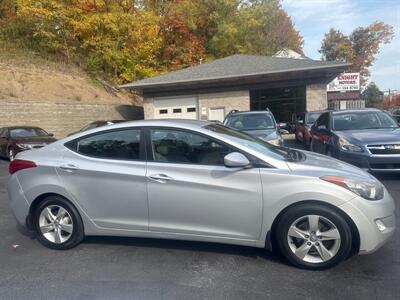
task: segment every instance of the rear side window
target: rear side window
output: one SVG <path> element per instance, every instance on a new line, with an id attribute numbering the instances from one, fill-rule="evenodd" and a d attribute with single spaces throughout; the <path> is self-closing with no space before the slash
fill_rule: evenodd
<path id="1" fill-rule="evenodd" d="M 128 130 L 112 131 L 89 136 L 90 137 L 82 138 L 75 142 L 74 150 L 80 154 L 98 158 L 111 159 L 117 159 L 138 160 L 140 156 L 140 129 L 132 129 Z"/>

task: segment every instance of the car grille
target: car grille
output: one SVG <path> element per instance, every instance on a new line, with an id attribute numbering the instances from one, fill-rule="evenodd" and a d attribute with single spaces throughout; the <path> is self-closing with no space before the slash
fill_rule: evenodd
<path id="1" fill-rule="evenodd" d="M 376 164 L 370 164 L 371 169 L 374 170 L 396 170 L 400 169 L 400 164 L 389 164 L 380 163 Z"/>
<path id="2" fill-rule="evenodd" d="M 393 155 L 400 154 L 400 144 L 382 144 L 378 145 L 368 145 L 367 147 L 371 154 L 384 155 Z"/>

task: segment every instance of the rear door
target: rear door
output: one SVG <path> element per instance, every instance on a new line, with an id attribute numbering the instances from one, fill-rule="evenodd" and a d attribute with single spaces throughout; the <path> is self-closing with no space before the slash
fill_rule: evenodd
<path id="1" fill-rule="evenodd" d="M 147 167 L 149 211 L 149 227 L 150 231 L 186 234 L 200 236 L 207 236 L 254 240 L 258 239 L 261 231 L 262 215 L 262 194 L 259 168 L 242 169 L 225 167 L 223 163 L 223 156 L 235 150 L 226 145 L 196 132 L 170 128 L 151 128 L 148 132 L 149 143 L 148 147 L 149 159 Z"/>
<path id="2" fill-rule="evenodd" d="M 65 154 L 62 161 L 58 167 L 57 171 L 66 189 L 96 224 L 101 227 L 118 229 L 139 230 L 148 230 L 148 212 L 146 182 L 146 165 L 142 132 L 140 128 L 126 128 L 115 130 L 108 130 L 88 135 L 66 144 L 69 149 Z"/>

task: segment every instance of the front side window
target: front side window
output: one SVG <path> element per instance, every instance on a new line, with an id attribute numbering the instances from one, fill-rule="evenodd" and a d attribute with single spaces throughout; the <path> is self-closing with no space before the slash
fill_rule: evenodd
<path id="1" fill-rule="evenodd" d="M 256 114 L 240 114 L 231 116 L 226 119 L 225 125 L 234 128 L 238 130 L 257 130 L 274 129 L 276 125 L 273 118 L 271 114 L 267 113 L 263 114 L 258 113 Z"/>
<path id="2" fill-rule="evenodd" d="M 97 134 L 78 140 L 77 144 L 76 151 L 81 154 L 98 158 L 115 159 L 122 159 L 135 160 L 139 159 L 140 149 L 140 129 L 131 129 L 129 130 L 112 131 L 110 132 Z"/>
<path id="3" fill-rule="evenodd" d="M 153 129 L 151 132 L 151 140 L 154 157 L 155 162 L 181 163 L 207 165 L 224 165 L 224 156 L 233 151 L 224 145 L 218 143 L 204 136 L 190 132 L 171 129 Z"/>
<path id="4" fill-rule="evenodd" d="M 48 133 L 42 129 L 40 128 L 12 128 L 14 129 L 10 129 L 10 137 L 13 138 L 18 138 L 33 137 L 37 137 L 48 136 Z"/>

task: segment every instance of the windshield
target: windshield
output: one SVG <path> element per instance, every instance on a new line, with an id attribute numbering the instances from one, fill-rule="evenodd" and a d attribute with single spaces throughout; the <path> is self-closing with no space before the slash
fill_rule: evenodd
<path id="1" fill-rule="evenodd" d="M 10 129 L 10 137 L 13 138 L 18 138 L 33 137 L 37 137 L 48 136 L 48 133 L 42 129 L 38 128 L 13 128 L 15 129 Z"/>
<path id="2" fill-rule="evenodd" d="M 333 129 L 342 131 L 343 130 L 353 130 L 370 129 L 393 128 L 397 128 L 398 126 L 396 122 L 388 114 L 381 111 L 360 111 L 356 112 L 346 112 L 333 115 Z"/>
<path id="3" fill-rule="evenodd" d="M 274 129 L 276 125 L 274 119 L 270 114 L 266 113 L 262 114 L 259 113 L 255 114 L 241 114 L 230 116 L 228 116 L 225 125 L 234 128 L 238 130 L 257 130 Z"/>
<path id="4" fill-rule="evenodd" d="M 307 119 L 307 124 L 314 124 L 315 122 L 319 117 L 322 113 L 309 113 Z"/>
<path id="5" fill-rule="evenodd" d="M 268 156 L 271 156 L 276 159 L 285 160 L 297 160 L 297 158 L 301 156 L 298 151 L 291 149 L 273 145 L 260 139 L 253 136 L 225 126 L 220 124 L 213 124 L 203 127 L 211 131 L 219 133 L 219 134 L 229 136 L 230 139 L 232 139 L 239 144 L 256 151 Z"/>

